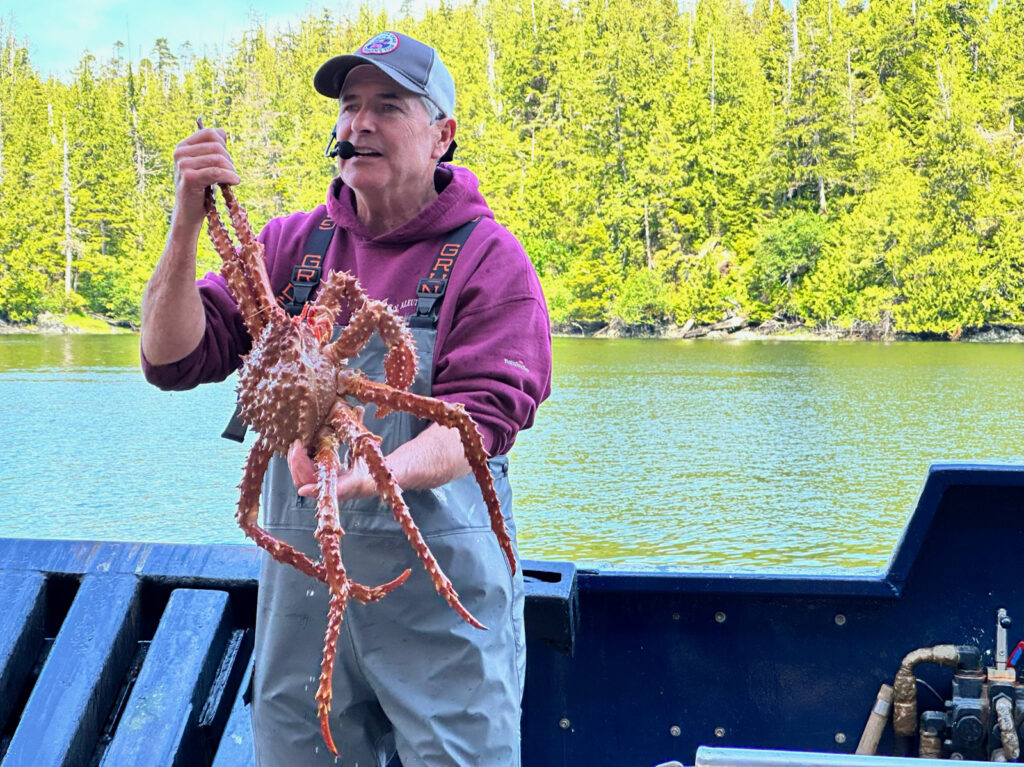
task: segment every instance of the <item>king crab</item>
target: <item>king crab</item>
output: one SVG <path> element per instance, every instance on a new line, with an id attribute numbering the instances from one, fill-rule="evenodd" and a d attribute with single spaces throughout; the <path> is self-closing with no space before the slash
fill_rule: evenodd
<path id="1" fill-rule="evenodd" d="M 457 430 L 468 462 L 482 492 L 493 530 L 514 572 L 515 556 L 492 483 L 482 437 L 462 405 L 405 392 L 415 377 L 416 361 L 413 339 L 404 323 L 384 301 L 371 300 L 349 272 L 333 272 L 324 281 L 317 297 L 298 317 L 290 317 L 275 301 L 263 261 L 263 246 L 256 239 L 230 187 L 221 184 L 221 191 L 240 246 L 236 249 L 216 209 L 213 187 L 206 190 L 205 207 L 210 237 L 223 262 L 222 275 L 236 301 L 253 345 L 239 373 L 238 398 L 241 418 L 259 433 L 244 469 L 236 518 L 244 533 L 277 560 L 327 584 L 329 593 L 328 619 L 316 699 L 322 736 L 331 753 L 338 755 L 329 727 L 333 666 L 343 613 L 350 597 L 365 603 L 376 601 L 402 584 L 411 573 L 408 569 L 389 582 L 372 588 L 350 579 L 341 560 L 340 539 L 345 533 L 340 523 L 337 496 L 337 474 L 342 468 L 338 447 L 348 445 L 348 463 L 361 458 L 430 577 L 439 595 L 471 626 L 486 628 L 466 610 L 422 537 L 380 449 L 380 439 L 362 424 L 362 408 L 349 405 L 347 398 L 376 405 L 378 416 L 401 410 Z M 298 438 L 313 458 L 317 491 L 316 532 L 322 556 L 317 563 L 257 524 L 262 480 L 274 452 L 285 453 Z M 374 382 L 345 363 L 360 352 L 376 329 L 390 350 L 385 359 L 385 383 Z M 334 342 L 330 342 L 334 321 L 344 300 L 351 306 L 351 319 Z"/>

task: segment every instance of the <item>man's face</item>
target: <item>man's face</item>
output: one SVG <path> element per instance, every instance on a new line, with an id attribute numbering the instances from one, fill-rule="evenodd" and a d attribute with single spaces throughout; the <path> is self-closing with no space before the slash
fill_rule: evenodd
<path id="1" fill-rule="evenodd" d="M 455 121 L 444 119 L 433 123 L 420 97 L 399 85 L 374 66 L 362 65 L 351 70 L 346 78 L 339 98 L 340 108 L 336 134 L 338 141 L 347 140 L 353 144 L 357 155 L 347 160 L 339 160 L 341 176 L 347 186 L 362 194 L 382 194 L 392 197 L 408 194 L 421 194 L 424 186 L 432 183 L 434 168 L 450 142 Z"/>

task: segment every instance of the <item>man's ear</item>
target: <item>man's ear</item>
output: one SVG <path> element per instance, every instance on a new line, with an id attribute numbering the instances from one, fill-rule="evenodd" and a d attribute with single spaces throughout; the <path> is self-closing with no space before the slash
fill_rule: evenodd
<path id="1" fill-rule="evenodd" d="M 447 117 L 440 120 L 436 124 L 440 129 L 437 140 L 433 148 L 431 155 L 433 159 L 438 160 L 444 156 L 453 140 L 456 132 L 456 122 L 454 118 Z"/>

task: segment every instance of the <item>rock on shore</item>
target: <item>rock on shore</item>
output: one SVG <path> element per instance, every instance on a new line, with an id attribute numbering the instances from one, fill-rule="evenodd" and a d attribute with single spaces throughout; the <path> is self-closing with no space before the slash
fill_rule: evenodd
<path id="1" fill-rule="evenodd" d="M 990 325 L 962 330 L 959 334 L 921 333 L 910 333 L 893 330 L 888 322 L 871 323 L 856 322 L 846 329 L 835 326 L 809 327 L 802 323 L 771 319 L 762 323 L 753 323 L 741 316 L 734 316 L 713 324 L 700 325 L 690 321 L 681 326 L 673 323 L 657 323 L 627 324 L 616 318 L 609 322 L 576 322 L 552 323 L 552 335 L 560 336 L 619 338 L 736 339 L 819 340 L 907 341 L 924 340 L 946 340 L 968 342 L 1003 343 L 1024 343 L 1024 326 L 1004 325 Z"/>
<path id="2" fill-rule="evenodd" d="M 0 319 L 0 335 L 15 334 L 59 335 L 68 334 L 101 333 L 111 333 L 128 332 L 139 328 L 127 322 L 115 322 L 96 314 L 76 315 L 71 319 L 47 312 L 39 315 L 34 323 L 10 323 Z"/>

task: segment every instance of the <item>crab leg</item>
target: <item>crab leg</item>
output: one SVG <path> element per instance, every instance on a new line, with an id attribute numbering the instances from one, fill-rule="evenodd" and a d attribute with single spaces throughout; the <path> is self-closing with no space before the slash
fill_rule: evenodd
<path id="1" fill-rule="evenodd" d="M 331 753 L 337 756 L 338 752 L 330 732 L 329 721 L 332 693 L 333 668 L 343 613 L 350 595 L 350 583 L 341 559 L 340 540 L 344 532 L 340 524 L 337 500 L 337 478 L 340 467 L 337 456 L 338 438 L 333 432 L 322 433 L 315 457 L 318 497 L 316 538 L 321 548 L 329 592 L 328 619 L 318 689 L 315 696 L 317 703 L 322 737 Z"/>
<path id="2" fill-rule="evenodd" d="M 271 312 L 283 312 L 274 302 L 263 258 L 263 246 L 256 239 L 248 223 L 244 209 L 238 202 L 229 186 L 221 184 L 221 190 L 232 226 L 237 234 L 240 245 L 236 250 L 217 210 L 212 187 L 207 188 L 204 203 L 208 224 L 208 233 L 216 251 L 222 260 L 222 274 L 231 292 L 236 298 L 246 329 L 254 340 L 259 337 Z"/>
<path id="3" fill-rule="evenodd" d="M 402 496 L 401 490 L 386 464 L 380 448 L 380 438 L 368 431 L 361 422 L 351 415 L 346 405 L 336 403 L 328 420 L 343 442 L 349 444 L 351 459 L 362 459 L 365 463 L 381 497 L 388 503 L 414 550 L 427 571 L 438 594 L 469 624 L 480 629 L 486 629 L 460 602 L 456 591 L 436 560 L 418 529 Z"/>
<path id="4" fill-rule="evenodd" d="M 238 304 L 246 328 L 255 343 L 266 324 L 271 310 L 281 311 L 274 300 L 263 260 L 263 245 L 259 243 L 251 229 L 244 209 L 238 202 L 229 185 L 219 184 L 232 226 L 238 238 L 240 246 L 236 249 L 217 211 L 213 187 L 207 187 L 204 197 L 204 207 L 208 223 L 208 233 L 216 251 L 223 261 L 222 274 Z M 204 126 L 201 117 L 196 120 L 198 129 L 203 130 Z"/>
<path id="5" fill-rule="evenodd" d="M 337 340 L 324 348 L 324 355 L 335 366 L 341 367 L 347 359 L 355 357 L 377 329 L 389 350 L 385 360 L 385 375 L 388 385 L 405 390 L 413 382 L 416 370 L 416 359 L 413 339 L 404 321 L 392 312 L 388 304 L 368 297 L 356 278 L 346 272 L 333 272 L 324 284 L 310 312 L 315 317 L 325 311 L 329 312 L 332 319 L 338 312 L 342 300 L 346 300 L 351 307 L 352 314 L 347 325 Z"/>
<path id="6" fill-rule="evenodd" d="M 262 436 L 254 445 L 248 457 L 240 486 L 240 496 L 235 519 L 245 534 L 266 551 L 277 561 L 294 567 L 305 574 L 319 581 L 326 581 L 327 577 L 323 565 L 316 564 L 300 551 L 273 536 L 258 525 L 259 500 L 263 478 L 274 451 L 267 445 Z"/>
<path id="7" fill-rule="evenodd" d="M 507 558 L 512 572 L 516 572 L 516 559 L 487 463 L 488 457 L 479 431 L 461 403 L 452 403 L 393 389 L 386 385 L 372 381 L 359 373 L 353 372 L 340 377 L 342 393 L 351 395 L 363 402 L 378 404 L 378 411 L 381 407 L 410 413 L 458 431 L 463 445 L 464 453 L 479 486 L 490 518 L 492 530 Z"/>
<path id="8" fill-rule="evenodd" d="M 260 438 L 253 447 L 248 458 L 240 485 L 240 498 L 236 515 L 236 520 L 244 533 L 280 563 L 293 566 L 301 572 L 321 582 L 328 583 L 328 576 L 324 563 L 315 563 L 299 550 L 273 536 L 258 524 L 259 499 L 263 477 L 274 451 L 267 446 L 264 439 Z M 351 596 L 364 604 L 378 600 L 404 582 L 410 573 L 408 569 L 396 578 L 380 586 L 370 587 L 351 581 Z"/>
<path id="9" fill-rule="evenodd" d="M 319 434 L 318 447 L 314 460 L 317 489 L 317 527 L 314 535 L 320 545 L 329 593 L 328 619 L 318 689 L 316 695 L 322 737 L 332 754 L 338 755 L 329 727 L 329 716 L 332 694 L 332 677 L 338 639 L 344 611 L 350 596 L 364 603 L 378 600 L 402 584 L 411 573 L 408 569 L 388 583 L 372 588 L 354 582 L 347 575 L 341 556 L 340 544 L 344 531 L 340 523 L 337 496 L 337 479 L 341 466 L 338 454 L 339 438 L 332 429 L 325 427 Z"/>

